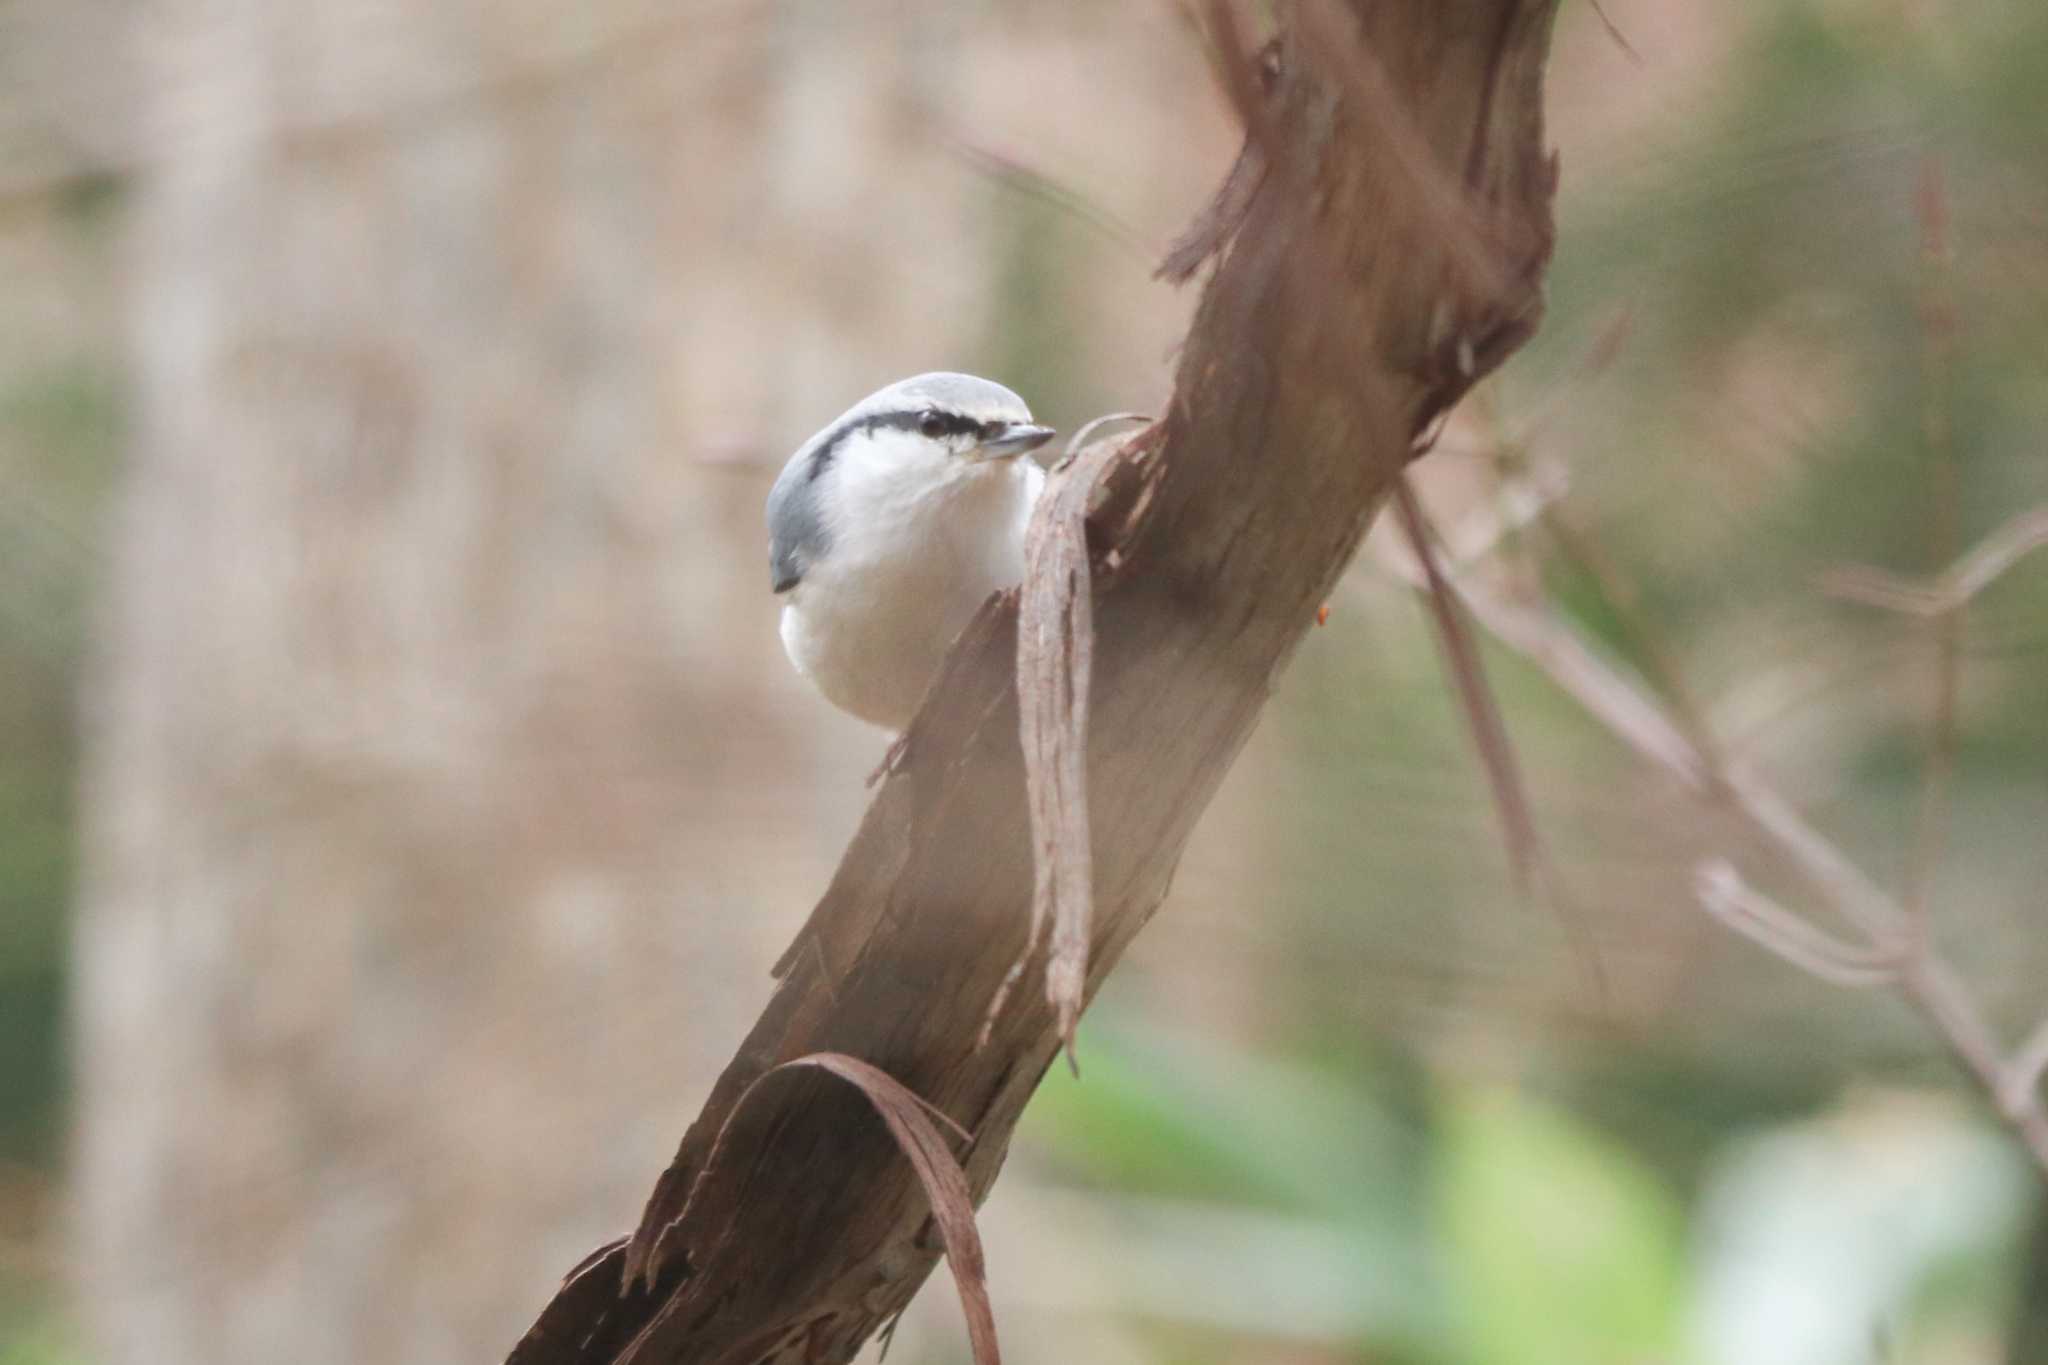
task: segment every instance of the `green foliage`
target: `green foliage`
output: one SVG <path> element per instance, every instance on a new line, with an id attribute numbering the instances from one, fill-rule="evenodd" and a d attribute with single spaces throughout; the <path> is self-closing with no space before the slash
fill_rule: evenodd
<path id="1" fill-rule="evenodd" d="M 1406 1187 L 1426 1152 L 1420 1135 L 1381 1105 L 1356 1075 L 1326 1074 L 1276 1056 L 1228 1058 L 1155 1039 L 1090 1030 L 1084 1083 L 1056 1067 L 1043 1086 L 1033 1114 L 1058 1128 L 1062 1157 L 1093 1181 L 1166 1197 L 1218 1199 L 1385 1226 L 1406 1216 Z"/>
<path id="2" fill-rule="evenodd" d="M 0 1365 L 83 1365 L 85 1357 L 60 1321 L 52 1316 L 31 1314 L 18 1320 L 0 1316 Z"/>
<path id="3" fill-rule="evenodd" d="M 0 391 L 0 461 L 15 495 L 0 505 L 0 553 L 11 569 L 0 594 L 0 865 L 0 1094 L 0 1159 L 41 1162 L 53 1157 L 62 1092 L 61 1025 L 64 995 L 64 917 L 73 882 L 73 804 L 77 753 L 74 693 L 84 646 L 100 520 L 110 492 L 119 430 L 119 402 L 103 368 L 82 362 L 45 366 Z"/>
<path id="4" fill-rule="evenodd" d="M 1669 1358 L 1677 1342 L 1682 1220 L 1676 1200 L 1656 1175 L 1624 1149 L 1563 1115 L 1508 1092 L 1453 1090 L 1443 1102 L 1432 1186 L 1456 1320 L 1471 1365 L 1606 1365 Z"/>
<path id="5" fill-rule="evenodd" d="M 1104 1026 L 1098 1021 L 1085 1030 L 1082 1081 L 1055 1067 L 1033 1102 L 1028 1131 L 1047 1133 L 1064 1176 L 1148 1205 L 1262 1210 L 1277 1226 L 1301 1231 L 1260 1251 L 1256 1237 L 1237 1249 L 1246 1286 L 1269 1280 L 1268 1297 L 1288 1302 L 1304 1322 L 1339 1323 L 1386 1359 L 1439 1361 L 1444 1334 L 1440 1296 L 1425 1253 L 1427 1134 L 1400 1100 L 1399 1068 L 1338 1069 L 1296 1061 L 1276 1052 L 1239 1056 Z M 1188 1358 L 1185 1342 L 1171 1356 Z"/>

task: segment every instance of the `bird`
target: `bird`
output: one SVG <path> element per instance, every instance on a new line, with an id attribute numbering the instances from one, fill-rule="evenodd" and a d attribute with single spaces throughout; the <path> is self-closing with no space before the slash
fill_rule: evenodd
<path id="1" fill-rule="evenodd" d="M 782 599 L 780 637 L 792 666 L 830 702 L 849 714 L 902 736 L 953 641 L 991 594 L 1022 582 L 1025 529 L 1047 476 L 1029 456 L 1057 433 L 1035 421 L 1023 398 L 999 383 L 967 374 L 936 371 L 907 378 L 868 395 L 804 443 L 790 458 L 768 494 L 766 512 L 771 590 Z"/>

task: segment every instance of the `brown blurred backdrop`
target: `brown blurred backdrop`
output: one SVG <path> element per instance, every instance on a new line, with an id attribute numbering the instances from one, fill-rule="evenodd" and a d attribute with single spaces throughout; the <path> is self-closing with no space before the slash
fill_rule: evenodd
<path id="1" fill-rule="evenodd" d="M 921 368 L 965 368 L 1003 379 L 1057 425 L 1161 402 L 1192 297 L 1150 281 L 1152 263 L 1228 166 L 1237 137 L 1182 6 L 1043 0 L 154 3 L 0 2 L 0 674 L 1 1362 L 472 1361 L 503 1353 L 574 1260 L 630 1223 L 852 830 L 885 738 L 831 712 L 790 675 L 776 640 L 759 507 L 787 451 L 862 392 Z M 1295 666 L 1152 926 L 1082 1033 L 1085 1082 L 1054 1077 L 987 1212 L 993 1294 L 1016 1360 L 1974 1362 L 2043 1359 L 2027 1252 L 2036 1177 L 1911 1014 L 1882 996 L 1838 995 L 1721 931 L 1691 903 L 1694 864 L 1713 853 L 1778 873 L 1731 819 L 1685 797 L 1514 658 L 1488 656 L 1572 908 L 1566 919 L 1514 902 L 1481 778 L 1418 608 L 1374 545 Z M 1561 14 L 1550 109 L 1565 168 L 1551 321 L 1425 464 L 1425 491 L 1447 528 L 1495 510 L 1518 461 L 1569 475 L 1568 506 L 1611 574 L 1529 532 L 1500 553 L 1628 667 L 1671 660 L 1722 742 L 1762 765 L 1880 882 L 1905 875 L 1927 726 L 1927 641 L 1896 619 L 1825 598 L 1814 577 L 1847 560 L 1927 572 L 2048 487 L 2048 14 L 2017 0 L 1643 0 L 1606 6 L 1634 56 L 1577 0 Z M 1937 929 L 2008 1037 L 2043 1010 L 2040 888 L 2048 879 L 2048 569 L 2035 563 L 1984 596 L 1969 631 Z M 927 1292 L 898 1358 L 965 1360 L 953 1304 Z M 1924 261 L 1914 193 L 1932 164 L 1945 178 L 1953 262 Z M 1930 271 L 1962 320 L 1952 358 L 1930 360 Z M 1573 934 L 1596 943 L 1607 986 L 1589 987 Z"/>

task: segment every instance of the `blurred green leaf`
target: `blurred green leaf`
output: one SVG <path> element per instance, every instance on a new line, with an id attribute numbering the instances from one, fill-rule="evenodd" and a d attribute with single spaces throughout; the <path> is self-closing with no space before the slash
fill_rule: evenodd
<path id="1" fill-rule="evenodd" d="M 68 1325 L 54 1316 L 30 1310 L 20 1318 L 0 1317 L 0 1365 L 73 1365 L 86 1359 L 75 1343 Z"/>
<path id="2" fill-rule="evenodd" d="M 1682 1219 L 1675 1200 L 1654 1175 L 1627 1152 L 1566 1117 L 1506 1091 L 1467 1091 L 1448 1094 L 1441 1108 L 1441 1144 L 1432 1183 L 1445 1271 L 1469 1361 L 1482 1365 L 1618 1365 L 1669 1357 L 1677 1339 Z"/>
<path id="3" fill-rule="evenodd" d="M 1204 1198 L 1371 1224 L 1402 1220 L 1422 1138 L 1374 1102 L 1371 1075 L 1333 1075 L 1268 1056 L 1252 1058 L 1184 1047 L 1167 1040 L 1091 1028 L 1081 1051 L 1086 1078 L 1079 1082 L 1055 1067 L 1032 1105 L 1034 1119 L 1051 1125 L 1060 1154 L 1106 1183 L 1154 1194 Z"/>

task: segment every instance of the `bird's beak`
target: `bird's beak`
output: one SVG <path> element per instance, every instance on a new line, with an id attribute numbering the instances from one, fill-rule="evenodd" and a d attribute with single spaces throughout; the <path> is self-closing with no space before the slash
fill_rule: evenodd
<path id="1" fill-rule="evenodd" d="M 1008 423 L 994 436 L 980 441 L 976 448 L 977 458 L 992 460 L 1009 459 L 1037 449 L 1057 434 L 1053 428 L 1025 423 Z"/>

